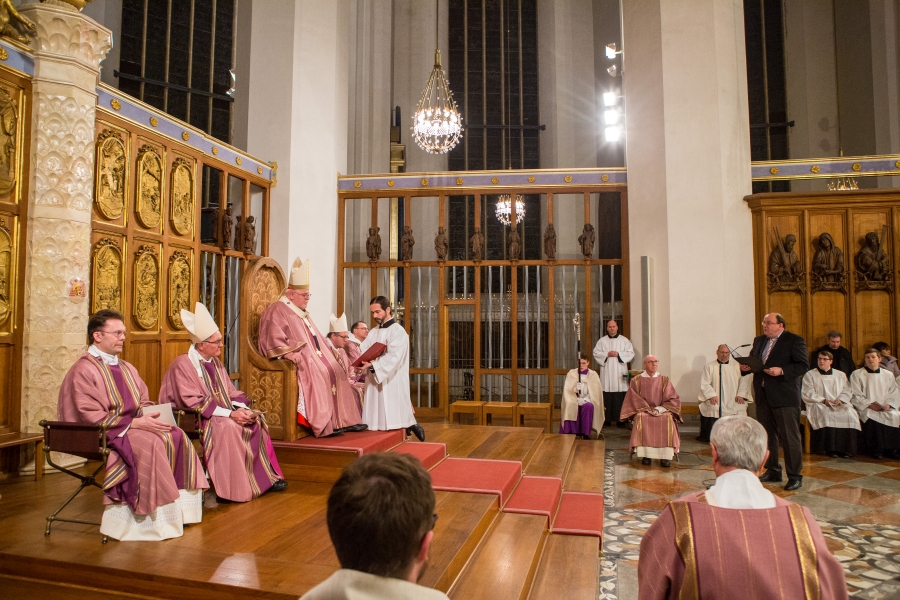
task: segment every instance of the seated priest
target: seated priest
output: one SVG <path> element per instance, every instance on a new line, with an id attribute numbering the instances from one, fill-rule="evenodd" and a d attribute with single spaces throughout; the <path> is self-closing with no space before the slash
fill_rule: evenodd
<path id="1" fill-rule="evenodd" d="M 218 359 L 223 345 L 223 337 L 215 321 L 202 303 L 196 302 L 194 313 L 181 309 L 181 319 L 193 342 L 187 353 L 176 357 L 170 365 L 163 380 L 160 392 L 160 403 L 168 403 L 177 408 L 199 409 L 202 434 L 201 439 L 209 475 L 218 498 L 234 502 L 247 502 L 270 490 L 281 491 L 287 486 L 276 458 L 264 416 L 249 409 L 250 402 L 244 393 L 235 388 L 223 363 Z"/>
<path id="2" fill-rule="evenodd" d="M 571 369 L 566 376 L 561 402 L 561 415 L 560 434 L 575 434 L 578 439 L 590 439 L 592 429 L 599 434 L 604 422 L 604 410 L 601 381 L 599 375 L 594 371 L 589 369 L 590 362 L 588 358 L 580 357 L 579 362 L 580 369 Z"/>
<path id="3" fill-rule="evenodd" d="M 359 348 L 349 340 L 350 335 L 347 329 L 346 314 L 339 318 L 332 314 L 330 320 L 330 330 L 326 337 L 329 347 L 346 375 L 357 394 L 357 400 L 360 410 L 362 410 L 362 402 L 365 391 L 366 370 L 350 366 L 352 362 L 360 355 Z"/>
<path id="4" fill-rule="evenodd" d="M 192 444 L 182 430 L 159 420 L 156 414 L 143 414 L 143 410 L 151 406 L 147 387 L 133 366 L 118 357 L 122 350 L 126 333 L 123 314 L 105 308 L 94 314 L 88 322 L 88 351 L 75 362 L 62 382 L 58 400 L 58 418 L 62 421 L 105 425 L 109 453 L 103 485 L 105 509 L 102 517 L 100 532 L 114 539 L 156 541 L 182 536 L 184 524 L 197 523 L 202 520 L 202 494 L 208 483 Z"/>
<path id="5" fill-rule="evenodd" d="M 849 458 L 856 453 L 858 431 L 861 429 L 859 417 L 851 401 L 851 387 L 846 375 L 841 371 L 833 367 L 833 356 L 829 350 L 820 350 L 817 356 L 817 367 L 806 374 L 802 379 L 801 397 L 805 405 L 807 420 L 811 428 L 810 442 L 812 452 L 837 457 Z"/>
<path id="6" fill-rule="evenodd" d="M 260 317 L 258 341 L 259 352 L 270 359 L 286 359 L 295 363 L 299 391 L 297 415 L 297 422 L 312 431 L 313 435 L 320 437 L 365 429 L 357 399 L 357 395 L 333 353 L 327 350 L 325 337 L 320 333 L 306 309 L 310 299 L 309 261 L 304 264 L 298 257 L 291 271 L 288 286 L 278 300 L 264 310 Z"/>
<path id="7" fill-rule="evenodd" d="M 644 372 L 632 379 L 625 397 L 620 417 L 622 421 L 633 418 L 633 425 L 630 444 L 631 451 L 642 457 L 642 464 L 649 465 L 652 459 L 659 459 L 662 467 L 669 467 L 671 460 L 680 449 L 680 440 L 677 423 L 682 421 L 680 398 L 669 379 L 658 372 L 658 359 L 651 354 L 643 359 Z"/>
<path id="8" fill-rule="evenodd" d="M 765 463 L 768 452 L 766 431 L 757 421 L 745 416 L 731 416 L 718 419 L 711 432 L 711 449 L 716 482 L 709 490 L 690 494 L 669 503 L 645 533 L 640 544 L 638 571 L 638 599 L 659 600 L 675 598 L 818 598 L 825 600 L 849 598 L 843 568 L 831 552 L 816 520 L 807 508 L 775 496 L 763 487 L 757 476 Z"/>
<path id="9" fill-rule="evenodd" d="M 876 348 L 868 348 L 864 356 L 864 367 L 855 371 L 850 378 L 851 401 L 858 412 L 862 427 L 862 436 L 865 449 L 874 459 L 881 459 L 886 456 L 893 459 L 900 459 L 900 389 L 893 375 L 883 367 L 881 354 Z"/>
<path id="10" fill-rule="evenodd" d="M 723 344 L 717 348 L 716 354 L 717 358 L 706 365 L 701 375 L 700 385 L 699 408 L 701 419 L 700 435 L 695 439 L 708 444 L 711 430 L 717 419 L 726 416 L 747 415 L 747 402 L 752 401 L 752 376 L 742 377 L 740 366 L 733 358 L 727 345 Z"/>

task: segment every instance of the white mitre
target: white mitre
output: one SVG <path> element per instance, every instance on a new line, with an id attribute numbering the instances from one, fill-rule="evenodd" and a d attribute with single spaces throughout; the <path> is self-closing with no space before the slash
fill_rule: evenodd
<path id="1" fill-rule="evenodd" d="M 294 262 L 290 274 L 288 285 L 289 288 L 297 290 L 304 290 L 309 289 L 309 284 L 310 280 L 309 273 L 309 258 L 304 263 L 298 256 Z"/>
<path id="2" fill-rule="evenodd" d="M 335 317 L 335 315 L 331 313 L 330 322 L 330 326 L 329 333 L 340 333 L 347 332 L 348 330 L 346 314 L 344 314 L 339 318 Z"/>
<path id="3" fill-rule="evenodd" d="M 181 308 L 181 320 L 188 332 L 193 343 L 197 343 L 208 339 L 217 332 L 219 332 L 219 328 L 215 321 L 203 303 L 197 302 L 193 313 Z"/>

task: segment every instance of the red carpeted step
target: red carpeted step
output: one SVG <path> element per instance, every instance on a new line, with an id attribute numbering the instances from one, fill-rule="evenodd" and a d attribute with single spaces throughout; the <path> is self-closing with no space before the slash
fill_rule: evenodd
<path id="1" fill-rule="evenodd" d="M 552 533 L 564 534 L 584 535 L 602 537 L 602 531 L 604 519 L 604 499 L 602 494 L 579 492 L 563 492 L 560 504 L 552 529 Z"/>
<path id="2" fill-rule="evenodd" d="M 562 482 L 560 478 L 554 477 L 524 476 L 519 483 L 509 501 L 504 507 L 502 511 L 528 514 L 543 515 L 550 519 L 556 510 L 561 494 Z"/>
<path id="3" fill-rule="evenodd" d="M 373 431 L 349 432 L 340 436 L 323 438 L 306 437 L 290 443 L 297 446 L 321 449 L 355 451 L 358 456 L 375 452 L 388 450 L 405 441 L 405 432 L 401 430 L 394 430 L 390 431 Z"/>
<path id="4" fill-rule="evenodd" d="M 459 458 L 447 458 L 431 471 L 432 481 L 435 490 L 495 494 L 500 496 L 501 507 L 509 497 L 522 475 L 522 466 L 520 462 L 512 461 Z"/>
<path id="5" fill-rule="evenodd" d="M 407 442 L 395 447 L 390 451 L 401 453 L 409 454 L 419 459 L 427 470 L 431 470 L 436 465 L 447 456 L 446 444 L 440 443 L 418 442 Z"/>

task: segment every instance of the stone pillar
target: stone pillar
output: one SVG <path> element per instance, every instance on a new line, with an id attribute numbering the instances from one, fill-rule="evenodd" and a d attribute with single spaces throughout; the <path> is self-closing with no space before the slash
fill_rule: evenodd
<path id="1" fill-rule="evenodd" d="M 99 66 L 110 46 L 110 32 L 67 4 L 27 4 L 18 10 L 37 25 L 31 111 L 32 133 L 29 162 L 30 172 L 27 227 L 23 345 L 22 425 L 30 431 L 39 430 L 40 419 L 56 419 L 59 387 L 68 369 L 86 347 L 86 331 L 89 307 L 87 302 L 73 303 L 66 296 L 67 282 L 73 277 L 90 280 L 91 222 L 93 195 L 95 110 Z"/>
<path id="2" fill-rule="evenodd" d="M 755 328 L 751 217 L 742 197 L 751 192 L 747 84 L 742 1 L 738 0 L 650 0 L 623 3 L 627 158 L 631 271 L 631 338 L 642 357 L 650 350 L 660 358 L 660 370 L 669 375 L 684 401 L 695 402 L 702 366 L 714 358 L 719 343 L 740 344 L 751 341 Z M 644 255 L 653 258 L 653 348 L 638 347 L 643 336 L 640 305 L 641 281 L 637 260 Z"/>

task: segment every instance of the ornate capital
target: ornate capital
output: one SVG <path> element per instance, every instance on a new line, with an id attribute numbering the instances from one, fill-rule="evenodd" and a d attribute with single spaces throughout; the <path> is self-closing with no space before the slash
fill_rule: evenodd
<path id="1" fill-rule="evenodd" d="M 99 65 L 111 47 L 111 32 L 88 17 L 67 5 L 61 6 L 54 4 L 25 4 L 19 12 L 34 22 L 37 27 L 34 43 L 36 58 L 40 58 L 41 54 L 72 59 L 94 71 L 99 70 Z"/>

